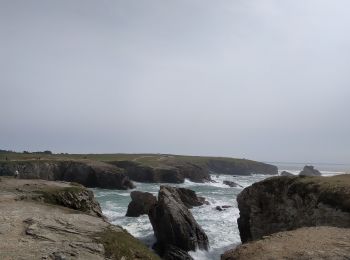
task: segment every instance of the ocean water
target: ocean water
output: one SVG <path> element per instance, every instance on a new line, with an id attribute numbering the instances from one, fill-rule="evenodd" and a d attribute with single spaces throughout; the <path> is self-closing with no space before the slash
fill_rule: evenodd
<path id="1" fill-rule="evenodd" d="M 255 182 L 260 181 L 272 175 L 262 175 L 242 176 L 220 175 L 212 174 L 212 179 L 216 182 L 200 184 L 186 180 L 184 184 L 168 184 L 174 186 L 188 188 L 196 191 L 198 196 L 203 196 L 209 201 L 210 205 L 205 205 L 191 209 L 193 216 L 206 233 L 209 239 L 210 249 L 206 251 L 197 250 L 196 252 L 189 252 L 192 257 L 196 260 L 213 260 L 220 259 L 220 255 L 226 251 L 240 244 L 240 238 L 237 223 L 239 212 L 237 205 L 236 198 L 243 188 L 249 186 Z M 147 246 L 151 247 L 155 241 L 152 227 L 146 215 L 137 218 L 129 217 L 125 217 L 128 205 L 131 200 L 130 195 L 131 190 L 127 191 L 99 189 L 93 189 L 94 193 L 102 208 L 103 213 L 107 216 L 110 222 L 123 227 L 134 236 L 144 242 Z M 157 195 L 160 184 L 136 183 L 136 190 L 148 192 Z M 327 168 L 325 171 L 321 171 L 323 175 L 328 176 L 344 173 L 343 170 L 332 169 Z M 243 187 L 232 188 L 221 183 L 225 180 L 235 181 Z M 230 205 L 232 207 L 222 211 L 215 210 L 215 206 Z M 294 174 L 298 174 L 301 170 L 296 167 L 292 168 L 288 166 L 287 170 Z"/>

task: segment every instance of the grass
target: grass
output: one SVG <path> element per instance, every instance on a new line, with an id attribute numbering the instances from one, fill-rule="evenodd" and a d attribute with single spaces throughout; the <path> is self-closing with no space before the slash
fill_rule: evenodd
<path id="1" fill-rule="evenodd" d="M 160 258 L 143 244 L 138 240 L 133 237 L 126 231 L 117 231 L 110 229 L 112 228 L 107 228 L 102 232 L 95 235 L 99 238 L 97 240 L 104 245 L 106 257 L 113 259 L 118 259 L 132 260 L 136 259 L 155 260 L 160 260 Z"/>
<path id="2" fill-rule="evenodd" d="M 68 194 L 73 194 L 82 192 L 86 189 L 83 186 L 79 185 L 80 186 L 77 185 L 70 187 L 56 187 L 44 188 L 40 190 L 35 190 L 34 192 L 38 194 L 40 194 L 40 198 L 42 198 L 44 202 L 49 204 L 56 205 L 67 206 L 63 204 L 62 199 L 63 198 L 67 197 Z M 83 208 L 75 209 L 83 212 L 87 212 L 89 209 L 88 207 L 83 205 Z"/>
<path id="3" fill-rule="evenodd" d="M 229 162 L 254 162 L 247 160 L 243 159 L 239 159 L 224 157 L 217 157 L 195 156 L 174 155 L 162 154 L 54 154 L 50 155 L 44 154 L 34 154 L 12 153 L 0 153 L 0 161 L 6 161 L 6 157 L 9 161 L 16 160 L 14 161 L 37 160 L 40 158 L 40 160 L 72 160 L 87 159 L 99 161 L 121 161 L 126 160 L 135 161 L 145 165 L 154 166 L 165 163 L 171 163 L 176 161 L 193 163 L 205 165 L 208 160 L 217 160 Z"/>
<path id="4" fill-rule="evenodd" d="M 308 189 L 315 189 L 320 193 L 319 201 L 320 201 L 326 204 L 331 205 L 340 209 L 347 212 L 350 212 L 350 174 L 345 174 L 329 177 L 304 177 L 298 178 L 298 182 L 302 183 Z"/>

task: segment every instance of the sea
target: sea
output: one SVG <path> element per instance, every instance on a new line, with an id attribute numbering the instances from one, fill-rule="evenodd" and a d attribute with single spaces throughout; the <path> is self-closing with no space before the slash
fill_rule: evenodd
<path id="1" fill-rule="evenodd" d="M 195 191 L 198 196 L 205 197 L 210 204 L 197 207 L 190 209 L 195 219 L 203 229 L 209 238 L 210 249 L 207 251 L 200 250 L 188 252 L 196 260 L 218 260 L 224 252 L 235 247 L 241 243 L 237 223 L 237 219 L 239 215 L 236 199 L 237 195 L 246 187 L 271 176 L 256 174 L 249 176 L 241 176 L 223 175 L 212 172 L 211 177 L 214 182 L 208 183 L 195 183 L 187 180 L 182 184 L 168 184 L 168 185 L 187 188 Z M 134 236 L 151 248 L 155 241 L 153 230 L 147 215 L 136 218 L 132 217 L 125 217 L 128 205 L 131 200 L 130 195 L 130 191 L 137 190 L 147 192 L 157 195 L 160 184 L 150 183 L 139 183 L 135 182 L 136 189 L 124 191 L 120 190 L 93 189 L 96 198 L 100 204 L 103 212 L 111 223 L 121 226 Z M 316 164 L 314 167 L 320 170 L 323 176 L 330 176 L 347 173 L 350 169 L 350 165 L 341 164 Z M 296 175 L 299 173 L 305 164 L 299 163 L 271 163 L 279 167 L 279 175 L 284 169 Z M 242 187 L 230 187 L 223 184 L 224 180 L 234 181 Z M 222 211 L 215 210 L 216 206 L 222 206 L 224 205 L 233 206 Z"/>

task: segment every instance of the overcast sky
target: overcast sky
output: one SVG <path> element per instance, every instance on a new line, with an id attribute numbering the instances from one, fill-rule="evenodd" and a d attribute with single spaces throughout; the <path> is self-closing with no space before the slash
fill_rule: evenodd
<path id="1" fill-rule="evenodd" d="M 38 150 L 49 149 L 56 152 L 86 153 L 91 152 L 145 152 L 229 156 L 267 161 L 288 161 L 350 163 L 350 0 L 221 0 L 176 0 L 72 1 L 0 0 L 0 149 L 25 150 Z"/>

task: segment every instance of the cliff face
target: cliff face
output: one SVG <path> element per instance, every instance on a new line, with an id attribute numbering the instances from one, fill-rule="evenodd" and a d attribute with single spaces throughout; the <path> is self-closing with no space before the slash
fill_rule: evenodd
<path id="1" fill-rule="evenodd" d="M 237 198 L 240 215 L 238 223 L 241 239 L 243 243 L 248 241 L 260 239 L 264 236 L 281 231 L 291 230 L 303 227 L 319 226 L 350 227 L 350 175 L 341 175 L 332 177 L 305 177 L 289 176 L 275 177 L 256 183 L 242 191 Z"/>
<path id="2" fill-rule="evenodd" d="M 89 260 L 102 259 L 123 259 L 127 260 L 140 259 L 146 259 L 151 260 L 160 258 L 120 227 L 112 225 L 99 216 L 101 212 L 98 204 L 91 193 L 83 187 L 63 182 L 54 182 L 41 180 L 15 179 L 7 177 L 0 177 L 0 259 L 85 259 Z"/>
<path id="3" fill-rule="evenodd" d="M 109 163 L 121 168 L 125 169 L 125 173 L 131 180 L 139 182 L 156 183 L 183 183 L 186 177 L 192 181 L 197 182 L 204 182 L 210 180 L 210 176 L 208 171 L 204 169 L 199 166 L 188 163 L 181 164 L 167 165 L 155 166 L 157 167 L 142 165 L 136 162 L 130 161 L 117 161 L 113 162 L 109 162 Z"/>
<path id="4" fill-rule="evenodd" d="M 216 159 L 211 159 L 207 161 L 207 166 L 209 170 L 217 173 L 232 175 L 240 175 L 261 174 L 274 175 L 278 174 L 278 167 L 268 164 L 249 160 L 239 159 L 234 160 Z"/>
<path id="5" fill-rule="evenodd" d="M 66 181 L 79 183 L 87 187 L 95 187 L 115 189 L 123 189 L 134 188 L 133 184 L 125 174 L 123 170 L 108 164 L 100 162 L 86 161 L 59 161 L 53 160 L 49 161 L 31 160 L 26 161 L 13 161 L 0 163 L 0 176 L 14 176 L 18 171 L 18 178 L 25 179 L 40 179 L 54 181 Z"/>

